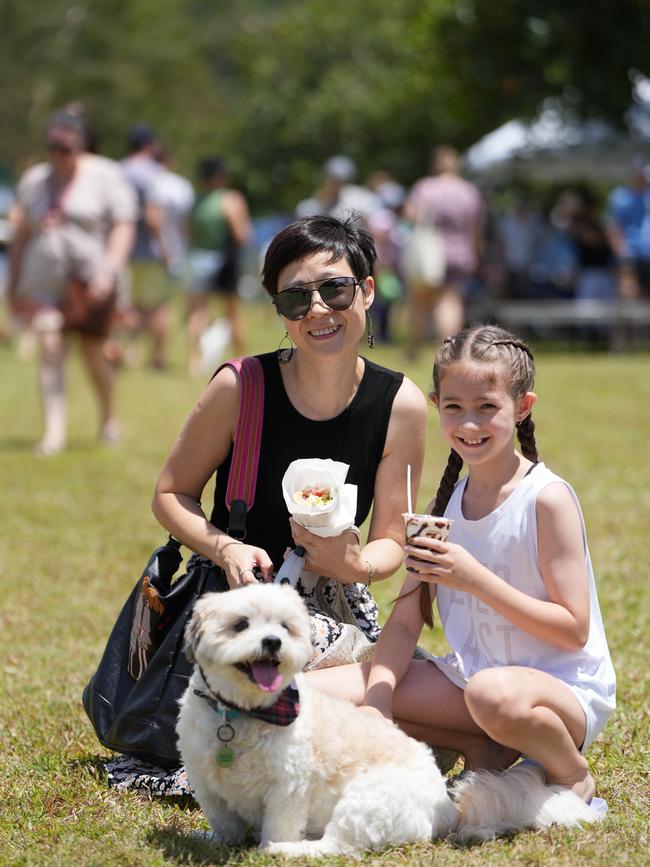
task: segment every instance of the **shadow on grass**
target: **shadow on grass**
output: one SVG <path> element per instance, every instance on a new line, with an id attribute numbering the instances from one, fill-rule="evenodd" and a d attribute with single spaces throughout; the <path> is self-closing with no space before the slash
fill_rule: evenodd
<path id="1" fill-rule="evenodd" d="M 466 850 L 477 849 L 487 843 L 497 843 L 500 845 L 505 845 L 513 842 L 519 834 L 517 831 L 505 831 L 497 836 L 486 839 L 478 837 L 468 838 L 463 838 L 453 832 L 444 838 L 444 842 L 452 849 L 457 850 Z"/>
<path id="2" fill-rule="evenodd" d="M 13 438 L 8 438 L 0 439 L 0 452 L 33 452 L 37 443 L 37 439 L 32 437 L 17 437 Z"/>
<path id="3" fill-rule="evenodd" d="M 0 453 L 24 452 L 34 454 L 36 450 L 39 440 L 38 436 L 31 437 L 12 437 L 0 439 Z M 103 446 L 95 440 L 89 440 L 73 439 L 68 441 L 65 447 L 62 451 L 51 457 L 58 457 L 59 455 L 84 454 L 101 449 Z"/>
<path id="4" fill-rule="evenodd" d="M 96 779 L 108 785 L 108 777 L 105 765 L 108 760 L 107 757 L 94 754 L 82 754 L 68 762 L 68 767 L 72 770 L 80 770 L 85 772 Z"/>
<path id="5" fill-rule="evenodd" d="M 206 865 L 235 865 L 244 861 L 248 857 L 250 850 L 257 851 L 253 841 L 249 845 L 236 849 L 221 845 L 216 845 L 208 840 L 201 838 L 201 832 L 193 833 L 183 826 L 172 816 L 166 825 L 153 828 L 146 836 L 148 842 L 160 850 L 168 861 L 179 864 Z M 70 761 L 68 765 L 71 769 L 89 775 L 108 789 L 109 785 L 106 764 L 110 757 L 94 754 L 84 754 Z M 157 796 L 145 791 L 131 790 L 129 794 L 141 797 L 148 802 L 153 800 L 167 806 L 175 806 L 185 811 L 198 812 L 199 808 L 192 796 Z"/>
<path id="6" fill-rule="evenodd" d="M 244 862 L 252 852 L 258 851 L 252 843 L 239 848 L 233 848 L 223 845 L 217 845 L 209 841 L 180 828 L 172 821 L 168 826 L 155 828 L 146 835 L 148 843 L 160 849 L 166 859 L 173 863 L 199 865 L 203 864 L 218 865 L 234 865 Z"/>

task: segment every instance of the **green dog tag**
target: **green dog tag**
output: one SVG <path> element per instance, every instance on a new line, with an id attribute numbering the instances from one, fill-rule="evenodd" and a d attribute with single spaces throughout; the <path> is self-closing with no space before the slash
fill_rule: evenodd
<path id="1" fill-rule="evenodd" d="M 229 768 L 235 763 L 235 754 L 231 747 L 225 744 L 217 751 L 216 758 L 216 763 L 221 768 Z"/>

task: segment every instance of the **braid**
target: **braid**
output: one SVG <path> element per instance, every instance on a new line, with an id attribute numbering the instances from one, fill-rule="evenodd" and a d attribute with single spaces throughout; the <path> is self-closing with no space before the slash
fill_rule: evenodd
<path id="1" fill-rule="evenodd" d="M 535 464 L 539 462 L 539 458 L 535 438 L 535 425 L 531 415 L 529 415 L 516 425 L 517 435 L 522 451 L 523 456 Z"/>
<path id="2" fill-rule="evenodd" d="M 459 454 L 452 448 L 449 455 L 448 462 L 440 482 L 435 501 L 432 510 L 432 514 L 436 516 L 443 516 L 444 512 L 453 492 L 456 483 L 463 465 L 463 461 Z"/>
<path id="3" fill-rule="evenodd" d="M 455 450 L 451 449 L 447 465 L 441 479 L 432 510 L 432 515 L 442 516 L 451 497 L 463 465 L 463 460 Z M 430 584 L 423 581 L 420 585 L 420 605 L 421 613 L 426 624 L 432 629 L 433 626 L 432 601 L 431 597 Z"/>
<path id="4" fill-rule="evenodd" d="M 528 346 L 521 340 L 514 338 L 510 339 L 494 340 L 491 344 L 492 346 L 503 345 L 512 346 L 526 353 L 531 360 L 534 361 L 534 357 L 532 352 Z"/>

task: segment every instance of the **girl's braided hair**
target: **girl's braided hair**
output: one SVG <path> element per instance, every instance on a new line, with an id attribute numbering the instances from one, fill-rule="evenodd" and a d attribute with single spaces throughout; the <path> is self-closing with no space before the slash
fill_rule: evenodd
<path id="1" fill-rule="evenodd" d="M 449 368 L 457 362 L 484 363 L 500 367 L 510 388 L 513 398 L 518 399 L 533 389 L 535 370 L 533 354 L 525 342 L 500 326 L 492 325 L 480 325 L 470 328 L 466 328 L 453 337 L 446 338 L 436 355 L 433 371 L 434 394 L 439 397 L 442 378 Z M 462 457 L 452 448 L 446 468 L 441 479 L 432 510 L 433 515 L 442 516 L 449 502 L 463 465 Z M 536 464 L 539 460 L 534 433 L 535 426 L 530 414 L 517 425 L 517 434 L 523 456 Z M 433 627 L 432 603 L 430 583 L 420 582 L 420 608 L 425 622 L 428 626 Z"/>

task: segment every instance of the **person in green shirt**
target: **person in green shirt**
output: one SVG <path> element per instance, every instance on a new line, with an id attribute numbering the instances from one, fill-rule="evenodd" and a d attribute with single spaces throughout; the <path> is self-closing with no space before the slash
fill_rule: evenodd
<path id="1" fill-rule="evenodd" d="M 189 366 L 191 375 L 202 373 L 200 340 L 209 323 L 209 310 L 210 294 L 216 293 L 224 298 L 233 351 L 238 356 L 244 354 L 239 298 L 237 292 L 239 272 L 239 251 L 249 240 L 252 228 L 247 203 L 241 192 L 228 187 L 226 170 L 222 159 L 214 157 L 202 161 L 199 166 L 199 174 L 202 190 L 191 211 L 189 222 L 189 242 L 190 246 L 188 276 L 189 309 L 188 314 Z"/>

